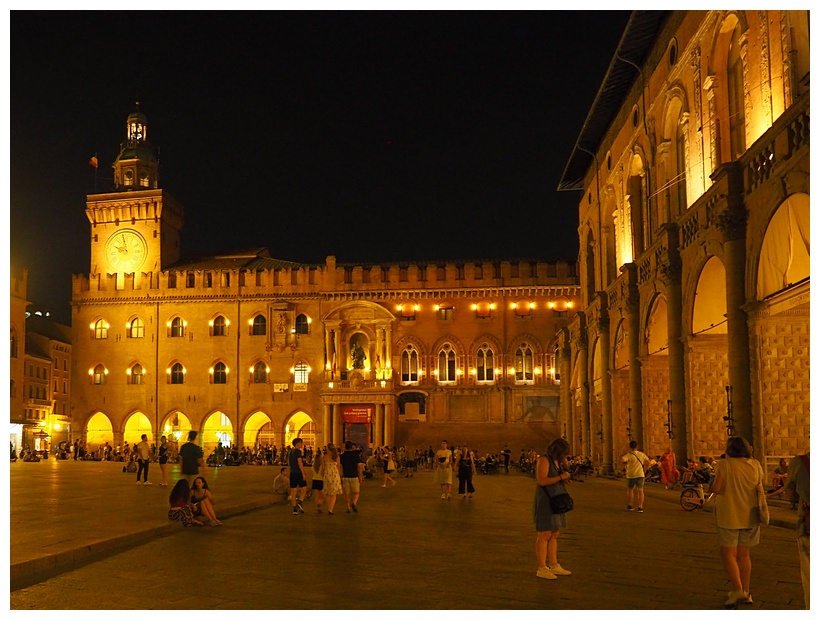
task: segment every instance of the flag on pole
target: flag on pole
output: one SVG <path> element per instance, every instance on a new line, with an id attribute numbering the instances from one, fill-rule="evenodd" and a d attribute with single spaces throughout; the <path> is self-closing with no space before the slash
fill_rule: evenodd
<path id="1" fill-rule="evenodd" d="M 90 158 L 89 163 L 92 167 L 97 168 L 98 166 L 98 159 L 96 155 Z"/>

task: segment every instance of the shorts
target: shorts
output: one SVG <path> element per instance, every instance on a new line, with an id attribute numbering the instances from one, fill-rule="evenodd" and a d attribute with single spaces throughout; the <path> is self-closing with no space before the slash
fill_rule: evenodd
<path id="1" fill-rule="evenodd" d="M 311 485 L 312 490 L 321 491 L 323 490 L 323 480 L 312 479 L 312 483 L 312 487 Z"/>
<path id="2" fill-rule="evenodd" d="M 645 477 L 639 477 L 637 478 L 627 478 L 627 489 L 631 489 L 635 487 L 640 488 L 644 487 Z"/>
<path id="3" fill-rule="evenodd" d="M 717 531 L 719 540 L 720 547 L 751 547 L 759 544 L 760 524 L 751 528 L 741 529 L 730 529 L 717 527 Z"/>
<path id="4" fill-rule="evenodd" d="M 167 464 L 168 459 L 167 455 L 166 457 L 160 457 L 159 459 L 159 463 L 160 465 Z"/>
<path id="5" fill-rule="evenodd" d="M 358 477 L 354 478 L 346 478 L 342 478 L 342 485 L 344 494 L 348 495 L 354 493 L 360 493 L 360 483 Z"/>
<path id="6" fill-rule="evenodd" d="M 300 471 L 295 472 L 291 472 L 289 475 L 289 480 L 290 488 L 305 488 L 307 485 L 306 481 L 304 477 Z"/>

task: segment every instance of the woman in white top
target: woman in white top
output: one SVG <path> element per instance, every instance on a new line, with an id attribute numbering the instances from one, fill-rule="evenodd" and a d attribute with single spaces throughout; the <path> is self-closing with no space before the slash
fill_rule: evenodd
<path id="1" fill-rule="evenodd" d="M 453 456 L 448 447 L 448 442 L 445 440 L 441 442 L 441 449 L 435 453 L 434 476 L 435 483 L 440 484 L 442 493 L 441 500 L 450 499 L 453 473 Z"/>
<path id="2" fill-rule="evenodd" d="M 724 604 L 729 608 L 741 603 L 752 603 L 749 592 L 751 571 L 750 547 L 759 544 L 760 522 L 757 499 L 757 486 L 762 483 L 764 473 L 760 463 L 752 457 L 752 448 L 743 437 L 730 437 L 727 442 L 725 454 L 726 458 L 716 461 L 716 474 L 712 489 L 716 496 L 715 515 L 723 564 L 732 584 L 733 590 Z"/>

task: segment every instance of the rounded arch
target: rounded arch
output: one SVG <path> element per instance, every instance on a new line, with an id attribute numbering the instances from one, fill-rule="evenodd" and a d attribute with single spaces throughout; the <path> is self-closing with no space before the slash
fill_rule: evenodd
<path id="1" fill-rule="evenodd" d="M 206 457 L 215 450 L 220 442 L 224 448 L 233 444 L 234 440 L 234 430 L 231 422 L 229 416 L 220 410 L 214 410 L 205 416 L 202 425 L 201 438 L 200 445 L 205 453 Z"/>
<path id="2" fill-rule="evenodd" d="M 272 446 L 276 445 L 276 435 L 271 417 L 265 412 L 261 410 L 255 410 L 242 421 L 243 446 L 263 446 L 268 445 Z"/>
<path id="3" fill-rule="evenodd" d="M 105 413 L 98 411 L 89 417 L 85 425 L 85 438 L 87 450 L 90 452 L 98 450 L 107 442 L 112 446 L 114 445 L 114 437 L 113 426 L 110 419 Z"/>
<path id="4" fill-rule="evenodd" d="M 146 434 L 150 442 L 153 435 L 153 427 L 148 417 L 141 411 L 137 410 L 130 413 L 124 418 L 122 428 L 123 436 L 123 440 L 133 445 L 140 442 L 142 434 Z"/>
<path id="5" fill-rule="evenodd" d="M 707 332 L 714 334 L 727 334 L 726 315 L 726 291 L 725 287 L 726 277 L 724 265 L 719 258 L 712 256 L 705 262 L 700 271 L 695 291 L 691 314 L 690 333 L 695 334 Z"/>
<path id="6" fill-rule="evenodd" d="M 761 300 L 802 281 L 810 277 L 810 195 L 803 193 L 797 193 L 791 195 L 777 207 L 769 221 L 762 239 L 758 260 L 756 265 L 755 298 Z"/>
<path id="7" fill-rule="evenodd" d="M 621 319 L 618 323 L 615 332 L 612 351 L 613 361 L 613 369 L 617 371 L 629 367 L 629 354 L 628 325 L 625 319 Z"/>
<path id="8" fill-rule="evenodd" d="M 400 338 L 397 342 L 393 350 L 396 353 L 400 354 L 408 345 L 412 345 L 420 355 L 425 356 L 429 353 L 425 344 L 421 339 L 411 335 L 407 335 Z"/>
<path id="9" fill-rule="evenodd" d="M 292 445 L 292 440 L 298 437 L 303 438 L 303 447 L 310 446 L 315 446 L 315 434 L 316 430 L 314 421 L 308 414 L 301 410 L 297 410 L 286 417 L 282 429 L 283 435 L 285 439 L 285 446 Z"/>
<path id="10" fill-rule="evenodd" d="M 539 339 L 532 334 L 525 332 L 510 340 L 506 353 L 509 355 L 513 355 L 522 342 L 526 342 L 532 349 L 536 355 L 543 356 L 544 351 Z"/>
<path id="11" fill-rule="evenodd" d="M 126 338 L 143 338 L 145 335 L 145 322 L 137 313 L 130 315 L 126 323 Z"/>
<path id="12" fill-rule="evenodd" d="M 487 343 L 497 355 L 503 354 L 504 349 L 500 341 L 494 336 L 488 333 L 484 333 L 474 339 L 470 345 L 470 354 L 474 355 L 481 346 L 485 343 Z"/>
<path id="13" fill-rule="evenodd" d="M 464 348 L 460 340 L 452 334 L 447 334 L 437 339 L 431 348 L 431 354 L 437 354 L 444 344 L 449 343 L 453 348 L 457 356 L 464 356 L 465 352 Z"/>
<path id="14" fill-rule="evenodd" d="M 175 409 L 165 415 L 160 426 L 161 434 L 164 434 L 172 444 L 184 443 L 187 439 L 187 433 L 194 428 L 189 418 L 181 411 Z"/>
<path id="15" fill-rule="evenodd" d="M 668 348 L 668 336 L 667 303 L 664 295 L 658 294 L 651 301 L 646 317 L 646 322 L 644 328 L 644 347 L 647 355 L 652 355 L 658 353 L 665 353 Z"/>
<path id="16" fill-rule="evenodd" d="M 353 320 L 353 313 L 350 311 L 355 311 L 355 316 L 359 321 L 364 320 L 368 321 L 391 322 L 395 320 L 395 316 L 386 308 L 373 302 L 361 300 L 357 300 L 341 304 L 330 311 L 323 317 L 323 321 L 332 323 L 337 322 L 347 323 Z M 362 319 L 358 318 L 362 315 L 370 314 Z"/>

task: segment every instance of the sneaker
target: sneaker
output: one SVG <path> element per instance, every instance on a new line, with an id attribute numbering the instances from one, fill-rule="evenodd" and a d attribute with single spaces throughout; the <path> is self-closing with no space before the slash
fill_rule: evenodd
<path id="1" fill-rule="evenodd" d="M 641 507 L 638 507 L 637 510 L 638 513 L 643 513 L 644 511 L 645 510 Z"/>
<path id="2" fill-rule="evenodd" d="M 748 596 L 743 590 L 739 590 L 741 591 L 730 592 L 724 604 L 727 607 L 731 607 L 735 606 L 740 603 L 744 602 Z"/>
<path id="3" fill-rule="evenodd" d="M 626 510 L 629 511 L 633 511 L 633 507 L 631 505 L 627 505 Z"/>
<path id="4" fill-rule="evenodd" d="M 303 513 L 305 512 L 300 502 L 297 502 L 296 507 L 299 513 L 305 514 Z"/>
<path id="5" fill-rule="evenodd" d="M 440 499 L 445 500 L 446 498 L 446 494 L 442 494 Z"/>
<path id="6" fill-rule="evenodd" d="M 294 516 L 298 516 L 299 513 L 298 512 L 296 508 L 294 507 L 292 511 L 292 515 Z"/>
<path id="7" fill-rule="evenodd" d="M 554 566 L 549 567 L 549 571 L 556 575 L 566 576 L 567 575 L 571 575 L 571 571 L 564 569 L 559 563 Z"/>
<path id="8" fill-rule="evenodd" d="M 545 567 L 538 569 L 536 574 L 538 578 L 549 579 L 557 579 L 557 577 L 549 568 Z"/>
<path id="9" fill-rule="evenodd" d="M 358 513 L 357 505 L 356 504 L 352 504 L 351 507 L 354 513 Z"/>
<path id="10" fill-rule="evenodd" d="M 142 484 L 138 479 L 136 482 L 137 485 L 141 485 Z"/>
<path id="11" fill-rule="evenodd" d="M 147 481 L 146 481 L 142 484 L 144 485 L 151 486 L 152 484 L 151 482 Z"/>

